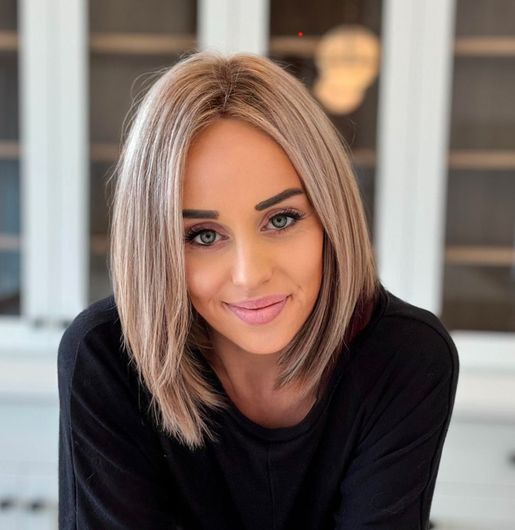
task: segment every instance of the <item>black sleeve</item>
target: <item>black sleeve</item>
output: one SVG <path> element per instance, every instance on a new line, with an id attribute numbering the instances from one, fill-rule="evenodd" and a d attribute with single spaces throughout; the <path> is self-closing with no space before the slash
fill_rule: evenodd
<path id="1" fill-rule="evenodd" d="M 412 339 L 394 355 L 373 387 L 372 397 L 366 404 L 361 437 L 353 458 L 342 480 L 339 493 L 340 503 L 338 512 L 334 519 L 334 529 L 339 530 L 428 530 L 431 504 L 442 451 L 454 404 L 459 368 L 458 355 L 454 344 L 447 334 L 441 334 L 424 324 L 413 335 Z"/>
<path id="2" fill-rule="evenodd" d="M 111 323 L 101 324 L 86 332 L 76 321 L 64 333 L 58 349 L 59 425 L 59 530 L 148 530 L 177 529 L 172 513 L 174 505 L 164 474 L 164 466 L 159 461 L 161 454 L 156 435 L 140 410 L 138 390 L 120 350 L 115 348 L 117 340 L 106 340 Z"/>

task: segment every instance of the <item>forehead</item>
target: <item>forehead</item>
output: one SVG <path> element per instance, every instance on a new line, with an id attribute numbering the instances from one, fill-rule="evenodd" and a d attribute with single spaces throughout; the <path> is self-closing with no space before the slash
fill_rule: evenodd
<path id="1" fill-rule="evenodd" d="M 215 207 L 217 198 L 222 198 L 255 203 L 287 188 L 303 187 L 295 168 L 282 148 L 275 140 L 262 131 L 242 121 L 231 119 L 220 119 L 199 134 L 192 145 L 187 155 L 183 186 L 183 204 L 194 207 Z"/>

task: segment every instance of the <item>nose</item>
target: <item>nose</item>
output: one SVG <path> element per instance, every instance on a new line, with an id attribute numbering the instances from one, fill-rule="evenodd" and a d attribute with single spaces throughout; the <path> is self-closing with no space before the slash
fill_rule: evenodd
<path id="1" fill-rule="evenodd" d="M 240 242 L 234 246 L 235 250 L 233 254 L 232 277 L 233 284 L 249 292 L 255 291 L 263 283 L 267 282 L 271 276 L 273 271 L 273 259 L 270 253 L 270 249 L 267 250 L 265 244 L 261 244 L 255 240 L 247 240 Z"/>

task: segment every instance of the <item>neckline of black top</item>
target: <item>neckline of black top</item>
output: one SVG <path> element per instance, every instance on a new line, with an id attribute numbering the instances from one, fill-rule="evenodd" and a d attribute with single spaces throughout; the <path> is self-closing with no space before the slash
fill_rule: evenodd
<path id="1" fill-rule="evenodd" d="M 229 406 L 226 411 L 235 421 L 237 425 L 253 436 L 264 441 L 273 442 L 287 441 L 296 438 L 310 430 L 321 416 L 323 411 L 328 404 L 333 393 L 344 371 L 343 366 L 348 357 L 342 352 L 334 368 L 324 392 L 301 421 L 293 426 L 273 428 L 264 427 L 252 421 L 241 412 L 227 394 L 217 374 L 202 354 L 197 352 L 198 357 L 206 369 L 206 375 L 218 392 L 222 394 Z M 357 334 L 347 346 L 349 350 L 356 347 L 370 332 L 385 312 L 389 301 L 388 291 L 379 283 L 379 296 L 369 322 Z"/>

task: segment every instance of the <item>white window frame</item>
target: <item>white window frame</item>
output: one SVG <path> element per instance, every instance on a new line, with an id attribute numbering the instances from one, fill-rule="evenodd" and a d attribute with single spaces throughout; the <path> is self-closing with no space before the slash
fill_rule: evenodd
<path id="1" fill-rule="evenodd" d="M 386 288 L 407 301 L 441 315 L 442 306 L 448 154 L 454 48 L 455 0 L 434 0 L 430 2 L 414 2 L 410 0 L 386 0 L 384 4 L 383 25 L 383 50 L 380 93 L 378 139 L 378 166 L 376 178 L 375 231 L 377 235 L 377 253 L 380 276 Z M 509 371 L 515 376 L 515 333 L 457 330 L 450 333 L 459 351 L 462 371 Z"/>

